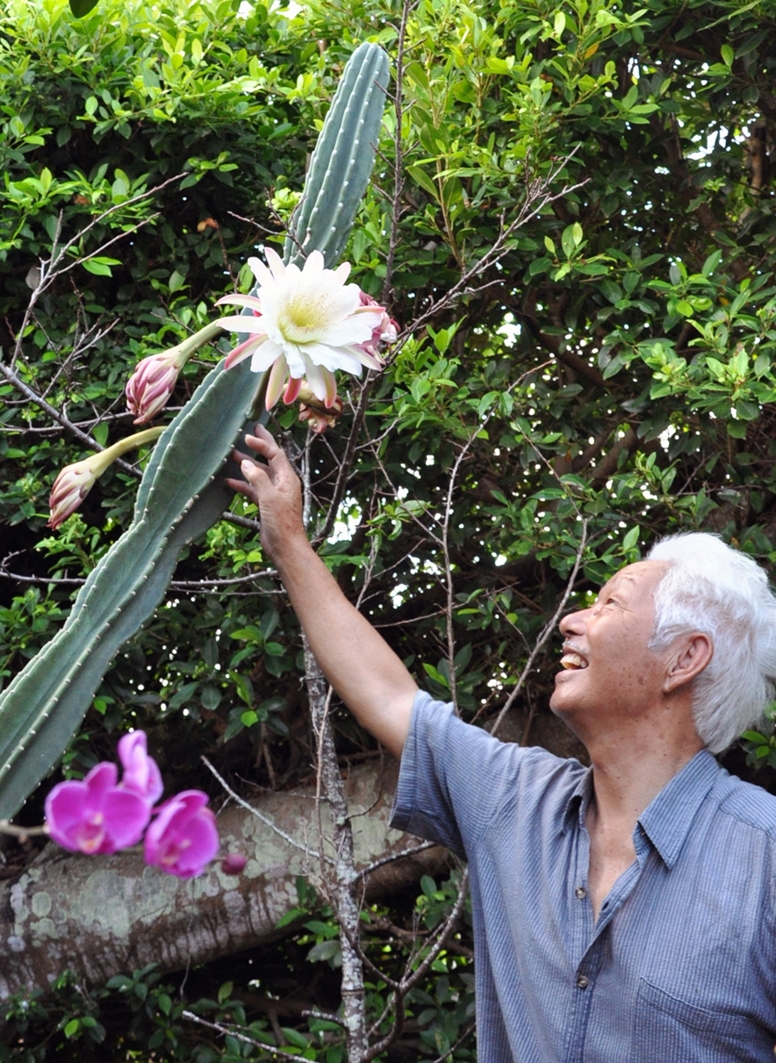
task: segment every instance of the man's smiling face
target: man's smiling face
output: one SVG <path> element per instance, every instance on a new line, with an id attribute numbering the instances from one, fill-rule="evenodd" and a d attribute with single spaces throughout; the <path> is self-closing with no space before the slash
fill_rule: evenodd
<path id="1" fill-rule="evenodd" d="M 654 591 L 668 567 L 666 562 L 642 561 L 628 566 L 616 574 L 602 589 L 593 606 L 564 617 L 559 626 L 563 637 L 562 671 L 555 676 L 555 689 L 550 702 L 551 709 L 584 738 L 576 724 L 586 733 L 588 725 L 599 719 L 638 714 L 660 703 L 665 670 L 665 657 L 647 648 L 654 626 Z"/>

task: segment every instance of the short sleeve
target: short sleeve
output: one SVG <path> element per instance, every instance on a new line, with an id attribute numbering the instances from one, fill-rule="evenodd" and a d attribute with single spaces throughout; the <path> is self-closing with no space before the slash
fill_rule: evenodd
<path id="1" fill-rule="evenodd" d="M 428 694 L 421 692 L 416 696 L 408 738 L 402 754 L 400 772 L 391 823 L 396 828 L 444 845 L 466 859 L 471 843 L 492 823 L 501 806 L 514 792 L 522 761 L 533 751 L 496 739 L 480 728 L 466 723 L 455 716 L 451 706 L 433 700 Z"/>

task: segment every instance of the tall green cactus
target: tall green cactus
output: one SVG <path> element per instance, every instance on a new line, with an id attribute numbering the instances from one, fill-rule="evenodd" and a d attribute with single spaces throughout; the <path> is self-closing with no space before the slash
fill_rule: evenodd
<path id="1" fill-rule="evenodd" d="M 80 724 L 103 675 L 118 648 L 137 631 L 161 601 L 182 547 L 213 525 L 232 497 L 223 482 L 225 457 L 240 436 L 260 383 L 245 361 L 227 372 L 219 364 L 207 377 L 159 439 L 140 486 L 132 524 L 91 573 L 77 597 L 65 625 L 0 695 L 0 818 L 10 818 L 58 760 Z M 377 45 L 362 44 L 347 65 L 316 147 L 299 209 L 293 218 L 292 231 L 303 248 L 288 239 L 284 257 L 288 262 L 317 247 L 331 266 L 343 249 L 370 176 L 381 123 L 388 72 L 387 56 Z"/>
<path id="2" fill-rule="evenodd" d="M 366 189 L 373 166 L 384 106 L 389 71 L 387 56 L 379 46 L 363 43 L 352 55 L 343 73 L 341 81 L 312 156 L 302 199 L 293 217 L 284 248 L 285 262 L 297 262 L 313 249 L 321 250 L 327 267 L 331 268 L 342 254 L 359 205 Z"/>

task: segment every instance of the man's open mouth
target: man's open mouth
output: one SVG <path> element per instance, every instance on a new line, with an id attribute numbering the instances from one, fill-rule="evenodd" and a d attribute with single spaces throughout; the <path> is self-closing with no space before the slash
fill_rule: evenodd
<path id="1" fill-rule="evenodd" d="M 578 670 L 588 668 L 588 662 L 578 654 L 572 651 L 567 651 L 560 660 L 561 667 L 565 670 Z"/>

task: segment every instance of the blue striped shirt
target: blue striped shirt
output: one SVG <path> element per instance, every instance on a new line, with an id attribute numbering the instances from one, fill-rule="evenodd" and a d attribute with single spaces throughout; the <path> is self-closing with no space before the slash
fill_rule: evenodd
<path id="1" fill-rule="evenodd" d="M 560 759 L 543 750 L 504 743 L 456 718 L 449 708 L 419 693 L 402 762 L 392 825 L 448 846 L 469 862 L 474 915 L 478 1053 L 479 1063 L 719 1063 L 773 1061 L 776 1042 L 776 798 L 728 774 L 706 750 L 697 754 L 667 785 L 639 818 L 633 837 L 637 861 L 614 883 L 595 924 L 588 891 L 589 841 L 584 818 L 592 787 L 591 772 L 577 761 Z"/>

